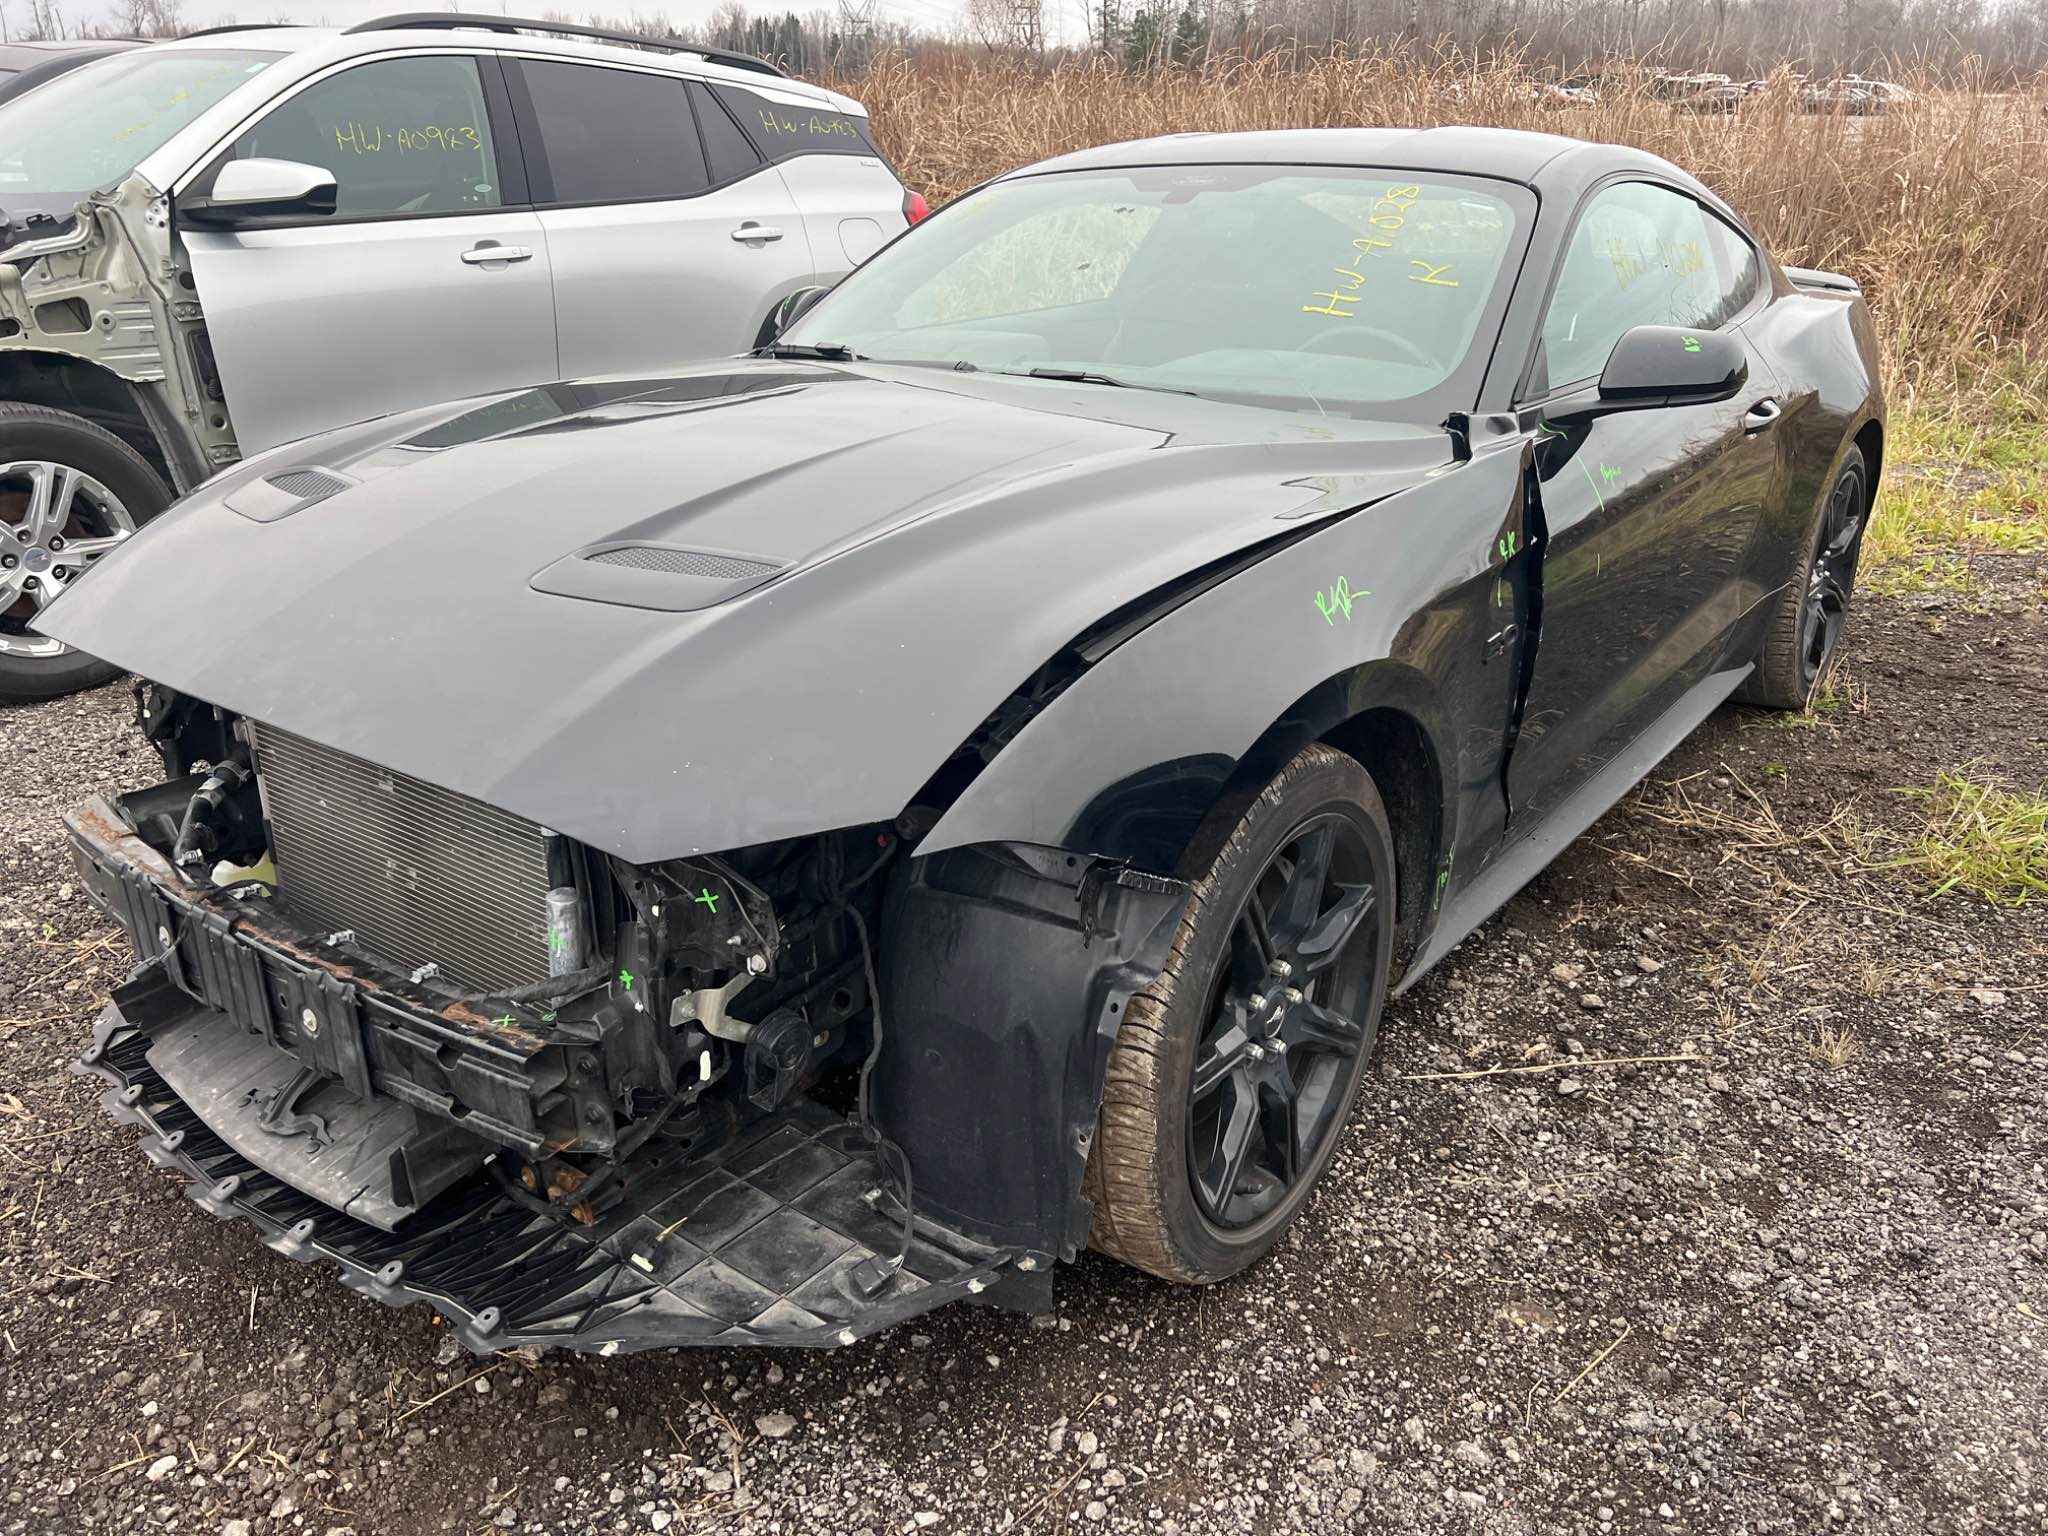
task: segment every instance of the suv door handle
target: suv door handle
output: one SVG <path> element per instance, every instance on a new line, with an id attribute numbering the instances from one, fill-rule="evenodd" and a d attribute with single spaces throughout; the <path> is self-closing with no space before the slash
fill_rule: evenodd
<path id="1" fill-rule="evenodd" d="M 778 241 L 783 238 L 783 232 L 780 228 L 762 225 L 752 221 L 747 221 L 731 231 L 730 237 L 733 241 L 743 243 Z"/>
<path id="2" fill-rule="evenodd" d="M 533 251 L 524 247 L 504 245 L 494 242 L 483 242 L 461 253 L 460 259 L 466 264 L 479 265 L 490 263 L 509 263 L 526 261 L 532 259 Z"/>
<path id="3" fill-rule="evenodd" d="M 1744 429 L 1747 434 L 1754 434 L 1766 430 L 1783 415 L 1783 407 L 1775 398 L 1765 397 L 1752 405 L 1744 415 Z"/>

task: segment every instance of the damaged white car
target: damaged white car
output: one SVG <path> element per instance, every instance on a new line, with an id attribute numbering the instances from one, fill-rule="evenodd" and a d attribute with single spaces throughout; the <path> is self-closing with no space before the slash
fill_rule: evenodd
<path id="1" fill-rule="evenodd" d="M 0 105 L 0 703 L 51 697 L 111 678 L 113 670 L 30 629 L 41 607 L 170 501 L 228 463 L 317 431 L 453 397 L 738 352 L 767 337 L 775 310 L 798 291 L 833 282 L 924 212 L 876 151 L 863 107 L 745 55 L 549 22 L 442 14 L 390 16 L 343 31 L 300 27 L 227 28 L 94 61 Z"/>

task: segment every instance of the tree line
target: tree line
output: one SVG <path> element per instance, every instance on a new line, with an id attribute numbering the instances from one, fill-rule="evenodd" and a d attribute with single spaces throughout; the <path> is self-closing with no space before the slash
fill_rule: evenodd
<path id="1" fill-rule="evenodd" d="M 2006 82 L 2048 71 L 2048 0 L 1085 0 L 1086 40 L 1049 38 L 1045 0 L 965 0 L 950 21 L 948 0 L 921 0 L 912 23 L 877 14 L 877 0 L 840 0 L 836 10 L 750 12 L 740 0 L 726 0 L 705 24 L 674 26 L 659 8 L 617 17 L 548 9 L 542 19 L 579 22 L 652 37 L 677 37 L 773 59 L 798 73 L 859 73 L 875 55 L 955 48 L 1033 58 L 1101 55 L 1134 70 L 1213 66 L 1218 60 L 1293 51 L 1304 55 L 1401 43 L 1455 48 L 1476 56 L 1518 53 L 1541 73 L 1564 79 L 1595 77 L 1607 61 L 1625 60 L 1673 70 L 1719 72 L 1746 79 L 1785 65 L 1821 76 L 1910 72 L 1945 76 L 1979 66 Z M 185 32 L 181 0 L 117 0 L 115 7 L 67 15 L 64 0 L 0 0 L 0 34 L 18 40 L 79 35 L 165 37 Z"/>

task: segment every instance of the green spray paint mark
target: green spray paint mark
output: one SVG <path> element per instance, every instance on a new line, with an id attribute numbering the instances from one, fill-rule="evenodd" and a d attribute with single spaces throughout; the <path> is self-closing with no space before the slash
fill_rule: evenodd
<path id="1" fill-rule="evenodd" d="M 697 897 L 693 898 L 694 903 L 706 905 L 715 916 L 717 910 L 718 896 L 705 888 Z"/>
<path id="2" fill-rule="evenodd" d="M 1454 850 L 1446 855 L 1436 879 L 1432 911 L 1439 911 L 1452 871 L 1455 854 Z"/>
<path id="3" fill-rule="evenodd" d="M 629 970 L 622 969 L 619 974 L 619 982 L 623 989 L 630 992 L 633 988 L 635 978 Z"/>
<path id="4" fill-rule="evenodd" d="M 494 1027 L 511 1027 L 515 1021 L 512 1015 L 508 1013 L 494 1018 L 489 1021 Z"/>
<path id="5" fill-rule="evenodd" d="M 1621 471 L 1618 467 L 1601 463 L 1600 468 L 1600 475 L 1603 482 L 1612 485 L 1618 478 Z"/>
<path id="6" fill-rule="evenodd" d="M 1369 590 L 1354 590 L 1349 586 L 1348 578 L 1340 577 L 1327 593 L 1319 591 L 1315 594 L 1314 601 L 1318 611 L 1324 616 L 1327 624 L 1334 625 L 1336 616 L 1340 611 L 1347 621 L 1351 618 L 1354 599 L 1371 596 Z"/>
<path id="7" fill-rule="evenodd" d="M 1500 536 L 1496 545 L 1499 554 L 1503 560 L 1511 559 L 1520 547 L 1519 533 L 1512 530 Z"/>
<path id="8" fill-rule="evenodd" d="M 1699 353 L 1702 349 L 1701 344 L 1698 338 L 1692 335 L 1688 335 L 1683 338 L 1683 349 L 1689 353 Z"/>

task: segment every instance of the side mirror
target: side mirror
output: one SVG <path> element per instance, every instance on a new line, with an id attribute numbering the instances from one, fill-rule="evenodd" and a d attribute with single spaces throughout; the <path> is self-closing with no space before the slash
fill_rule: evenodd
<path id="1" fill-rule="evenodd" d="M 773 343 L 818 303 L 830 290 L 829 286 L 807 286 L 794 291 L 782 299 L 771 311 L 761 328 L 755 345 L 757 349 Z"/>
<path id="2" fill-rule="evenodd" d="M 1748 358 L 1741 340 L 1729 333 L 1650 325 L 1636 327 L 1623 334 L 1612 351 L 1599 380 L 1598 393 L 1601 409 L 1612 410 L 1712 402 L 1728 399 L 1740 390 L 1748 378 Z"/>
<path id="3" fill-rule="evenodd" d="M 213 176 L 211 188 L 203 195 L 180 202 L 179 214 L 192 223 L 225 228 L 284 217 L 329 216 L 337 210 L 338 190 L 335 175 L 325 168 L 297 162 L 259 157 L 226 161 Z"/>

